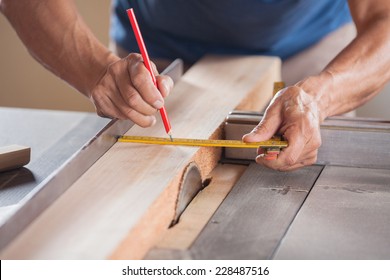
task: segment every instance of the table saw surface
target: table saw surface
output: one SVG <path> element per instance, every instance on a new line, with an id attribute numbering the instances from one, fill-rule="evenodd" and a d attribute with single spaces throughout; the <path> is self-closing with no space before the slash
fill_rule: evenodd
<path id="1" fill-rule="evenodd" d="M 10 210 L 17 206 L 18 202 L 22 199 L 74 154 L 89 140 L 95 136 L 110 120 L 101 118 L 92 113 L 63 111 L 11 108 L 0 107 L 0 129 L 1 133 L 0 142 L 0 146 L 5 146 L 16 144 L 31 147 L 31 162 L 22 168 L 0 173 L 0 220 L 6 217 Z"/>

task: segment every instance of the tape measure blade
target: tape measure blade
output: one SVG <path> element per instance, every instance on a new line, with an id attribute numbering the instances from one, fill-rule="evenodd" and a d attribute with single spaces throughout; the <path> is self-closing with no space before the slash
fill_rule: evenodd
<path id="1" fill-rule="evenodd" d="M 156 137 L 140 136 L 122 136 L 118 138 L 118 142 L 126 142 L 148 144 L 171 145 L 181 146 L 206 147 L 218 147 L 241 148 L 247 148 L 270 147 L 277 147 L 282 148 L 287 146 L 287 142 L 278 140 L 271 140 L 260 142 L 251 143 L 247 143 L 237 140 L 227 140 L 205 139 L 200 139 L 178 138 L 174 138 L 173 141 L 169 138 Z"/>

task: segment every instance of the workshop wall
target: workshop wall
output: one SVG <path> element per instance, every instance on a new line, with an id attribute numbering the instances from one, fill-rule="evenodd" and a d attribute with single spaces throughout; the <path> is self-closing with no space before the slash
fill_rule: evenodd
<path id="1" fill-rule="evenodd" d="M 381 93 L 363 106 L 357 109 L 357 116 L 360 117 L 365 117 L 380 118 L 388 120 L 390 120 L 390 112 L 389 108 L 390 100 L 390 83 L 388 83 Z"/>
<path id="2" fill-rule="evenodd" d="M 0 14 L 0 102 L 0 106 L 9 107 L 35 108 L 80 111 L 95 111 L 94 107 L 89 100 L 67 84 L 46 70 L 30 56 L 25 48 L 5 17 Z M 100 41 L 107 46 L 109 41 L 108 37 L 110 6 L 110 0 L 102 0 L 98 1 L 90 0 L 75 0 L 81 14 L 88 25 Z"/>
<path id="3" fill-rule="evenodd" d="M 94 107 L 88 99 L 46 70 L 31 57 L 5 18 L 1 14 L 0 19 L 0 88 L 0 106 L 9 107 L 37 108 L 82 111 L 94 111 Z M 109 26 L 110 0 L 102 0 L 98 1 L 88 0 L 75 0 L 79 10 L 86 22 L 100 41 L 107 45 L 109 41 L 108 32 Z M 390 83 L 382 93 L 373 100 L 357 110 L 357 116 L 362 117 L 374 117 L 390 119 L 390 110 L 388 110 L 388 104 L 390 104 Z"/>

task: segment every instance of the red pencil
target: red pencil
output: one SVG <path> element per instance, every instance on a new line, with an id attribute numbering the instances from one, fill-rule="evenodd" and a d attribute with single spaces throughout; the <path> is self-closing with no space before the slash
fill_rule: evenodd
<path id="1" fill-rule="evenodd" d="M 136 38 L 137 42 L 139 48 L 144 61 L 145 66 L 148 70 L 156 87 L 157 87 L 157 84 L 155 76 L 153 72 L 149 57 L 142 37 L 136 18 L 133 9 L 131 8 L 132 9 L 127 9 L 127 13 L 134 33 Z M 171 126 L 164 106 L 160 110 L 159 108 L 160 113 L 166 132 L 169 136 L 172 141 L 171 129 Z"/>

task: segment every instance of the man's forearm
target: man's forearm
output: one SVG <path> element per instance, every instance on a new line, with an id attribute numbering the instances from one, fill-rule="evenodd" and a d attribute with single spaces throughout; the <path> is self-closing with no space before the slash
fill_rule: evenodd
<path id="1" fill-rule="evenodd" d="M 78 14 L 73 1 L 65 0 L 49 1 L 51 0 L 2 0 L 0 3 L 2 12 L 6 16 L 33 57 L 55 74 L 66 81 L 85 95 L 89 96 L 91 90 L 106 70 L 108 64 L 115 62 L 119 59 L 100 43 L 85 24 Z"/>
<path id="2" fill-rule="evenodd" d="M 390 67 L 390 34 L 388 31 L 390 24 L 390 14 L 388 4 L 384 5 L 376 5 L 381 8 L 368 15 L 359 15 L 357 11 L 351 8 L 354 19 L 358 29 L 358 35 L 318 76 L 310 77 L 298 84 L 308 93 L 316 96 L 320 109 L 323 118 L 334 115 L 345 113 L 362 105 L 376 95 L 390 79 L 390 73 L 388 70 Z"/>

